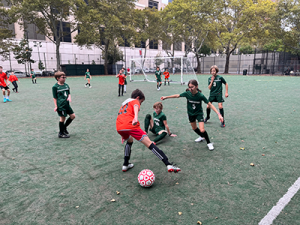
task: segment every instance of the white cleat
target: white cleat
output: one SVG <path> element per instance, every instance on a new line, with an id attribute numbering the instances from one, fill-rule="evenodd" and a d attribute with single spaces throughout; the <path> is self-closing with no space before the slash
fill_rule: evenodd
<path id="1" fill-rule="evenodd" d="M 168 172 L 172 172 L 176 173 L 182 170 L 174 164 L 175 165 L 171 164 L 173 165 L 169 165 L 167 166 Z"/>
<path id="2" fill-rule="evenodd" d="M 87 85 L 84 86 L 87 87 Z"/>
<path id="3" fill-rule="evenodd" d="M 214 148 L 213 143 L 209 143 L 208 145 L 207 143 L 207 147 L 208 147 L 210 151 L 214 150 Z"/>
<path id="4" fill-rule="evenodd" d="M 201 142 L 205 140 L 205 138 L 200 137 L 196 139 L 195 138 L 195 142 Z"/>
<path id="5" fill-rule="evenodd" d="M 92 88 L 92 86 L 88 87 L 91 88 Z"/>
<path id="6" fill-rule="evenodd" d="M 122 169 L 122 171 L 125 172 L 130 169 L 134 167 L 134 164 L 130 163 L 129 162 L 128 166 L 124 166 L 123 164 Z"/>

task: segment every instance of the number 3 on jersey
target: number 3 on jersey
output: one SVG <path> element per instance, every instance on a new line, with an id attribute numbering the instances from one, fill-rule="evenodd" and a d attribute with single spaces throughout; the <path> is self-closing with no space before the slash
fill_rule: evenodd
<path id="1" fill-rule="evenodd" d="M 119 115 L 123 113 L 125 113 L 123 114 L 127 113 L 127 111 L 128 103 L 123 106 L 121 108 L 118 114 Z"/>
<path id="2" fill-rule="evenodd" d="M 195 104 L 192 104 L 192 107 L 195 111 L 196 107 Z"/>

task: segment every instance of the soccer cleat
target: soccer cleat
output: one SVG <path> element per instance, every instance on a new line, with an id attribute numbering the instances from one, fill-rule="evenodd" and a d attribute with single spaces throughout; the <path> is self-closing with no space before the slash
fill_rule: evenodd
<path id="1" fill-rule="evenodd" d="M 206 139 L 204 138 L 200 137 L 196 139 L 195 142 L 201 142 Z"/>
<path id="2" fill-rule="evenodd" d="M 207 147 L 208 147 L 210 151 L 214 150 L 214 148 L 213 143 L 209 143 L 208 145 L 207 143 Z"/>
<path id="3" fill-rule="evenodd" d="M 126 166 L 124 164 L 122 167 L 122 171 L 125 172 L 130 169 L 134 167 L 134 164 L 130 163 Z"/>
<path id="4" fill-rule="evenodd" d="M 64 132 L 63 131 L 64 134 L 69 135 L 69 133 L 66 128 Z"/>
<path id="5" fill-rule="evenodd" d="M 60 138 L 70 138 L 70 136 L 64 133 L 63 134 L 59 133 L 58 136 Z"/>
<path id="6" fill-rule="evenodd" d="M 207 122 L 210 118 L 211 117 L 207 117 L 204 119 L 204 123 L 208 123 Z"/>
<path id="7" fill-rule="evenodd" d="M 223 121 L 220 126 L 224 128 L 225 126 L 225 122 Z"/>
<path id="8" fill-rule="evenodd" d="M 126 93 L 126 91 L 123 92 Z"/>
<path id="9" fill-rule="evenodd" d="M 92 86 L 89 86 L 89 88 L 92 88 Z"/>
<path id="10" fill-rule="evenodd" d="M 8 99 L 5 100 L 8 102 L 12 102 L 12 100 Z"/>
<path id="11" fill-rule="evenodd" d="M 87 85 L 84 86 L 87 87 Z"/>
<path id="12" fill-rule="evenodd" d="M 182 170 L 174 164 L 169 165 L 167 166 L 168 172 L 172 172 L 176 173 Z"/>
<path id="13" fill-rule="evenodd" d="M 7 101 L 6 97 L 5 99 L 4 97 L 3 102 L 6 103 Z"/>

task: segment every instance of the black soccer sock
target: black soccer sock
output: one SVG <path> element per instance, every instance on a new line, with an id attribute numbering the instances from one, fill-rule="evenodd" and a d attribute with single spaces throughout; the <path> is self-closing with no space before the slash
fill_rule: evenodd
<path id="1" fill-rule="evenodd" d="M 124 85 L 121 86 L 122 90 L 122 95 L 123 97 L 124 89 Z"/>
<path id="2" fill-rule="evenodd" d="M 159 86 L 157 83 L 157 90 Z"/>
<path id="3" fill-rule="evenodd" d="M 166 81 L 165 80 L 164 85 L 166 85 Z"/>
<path id="4" fill-rule="evenodd" d="M 128 166 L 130 158 L 131 152 L 131 148 L 133 143 L 129 143 L 127 140 L 127 142 L 124 149 L 124 161 L 123 165 L 126 166 Z"/>
<path id="5" fill-rule="evenodd" d="M 65 130 L 66 128 L 66 127 L 70 125 L 70 123 L 74 120 L 69 117 L 66 122 L 65 125 Z"/>
<path id="6" fill-rule="evenodd" d="M 150 144 L 149 148 L 159 159 L 163 161 L 166 166 L 171 165 L 171 162 L 170 164 L 166 155 L 165 155 L 163 151 L 158 148 L 155 144 L 151 143 L 151 146 Z"/>
<path id="7" fill-rule="evenodd" d="M 223 109 L 219 109 L 220 113 L 224 119 L 224 109 L 222 108 Z"/>
<path id="8" fill-rule="evenodd" d="M 60 134 L 63 134 L 65 130 L 65 127 L 64 122 L 59 122 L 59 126 Z"/>
<path id="9" fill-rule="evenodd" d="M 210 116 L 211 110 L 210 108 L 206 108 L 207 117 L 209 120 Z"/>
<path id="10" fill-rule="evenodd" d="M 32 83 L 34 84 L 34 79 L 32 79 Z"/>
<path id="11" fill-rule="evenodd" d="M 205 138 L 205 139 L 208 145 L 209 142 L 210 144 L 210 140 L 206 131 L 202 133 L 202 131 L 200 136 L 204 138 Z"/>
<path id="12" fill-rule="evenodd" d="M 160 82 L 159 87 L 161 87 L 162 83 L 161 84 Z"/>
<path id="13" fill-rule="evenodd" d="M 118 95 L 120 96 L 121 87 L 119 85 Z"/>
<path id="14" fill-rule="evenodd" d="M 35 78 L 35 82 L 36 84 L 36 80 Z"/>
<path id="15" fill-rule="evenodd" d="M 91 86 L 90 83 L 89 84 L 88 82 L 89 86 Z"/>
<path id="16" fill-rule="evenodd" d="M 86 83 L 86 87 L 88 84 L 89 83 Z"/>
<path id="17" fill-rule="evenodd" d="M 197 127 L 198 128 L 194 129 L 194 132 L 198 134 L 200 137 L 201 135 L 201 133 L 199 128 Z"/>
<path id="18" fill-rule="evenodd" d="M 168 80 L 168 85 L 170 85 L 170 82 Z"/>
<path id="19" fill-rule="evenodd" d="M 156 143 L 164 138 L 167 134 L 166 132 L 162 132 L 161 134 L 156 137 L 156 138 L 152 141 Z"/>
<path id="20" fill-rule="evenodd" d="M 148 133 L 148 129 L 150 124 L 151 116 L 150 114 L 147 114 L 144 121 L 145 131 L 147 133 Z"/>

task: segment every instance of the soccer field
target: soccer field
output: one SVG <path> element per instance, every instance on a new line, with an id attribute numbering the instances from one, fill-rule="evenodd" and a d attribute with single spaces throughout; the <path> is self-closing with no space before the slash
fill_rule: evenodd
<path id="1" fill-rule="evenodd" d="M 121 171 L 124 154 L 124 146 L 115 128 L 115 121 L 122 102 L 130 97 L 132 91 L 138 88 L 144 92 L 146 99 L 141 106 L 139 120 L 143 130 L 145 114 L 153 113 L 152 105 L 163 96 L 183 93 L 187 87 L 177 84 L 162 86 L 160 91 L 156 91 L 156 84 L 145 82 L 128 82 L 127 91 L 124 97 L 118 97 L 118 79 L 114 76 L 93 76 L 91 83 L 93 88 L 84 88 L 84 77 L 68 77 L 66 82 L 71 88 L 72 104 L 76 118 L 68 128 L 71 138 L 62 140 L 57 137 L 58 131 L 59 117 L 53 110 L 52 86 L 56 83 L 54 78 L 37 78 L 37 84 L 32 84 L 30 78 L 20 79 L 19 94 L 12 93 L 10 98 L 12 102 L 6 103 L 0 102 L 1 115 L 0 160 L 0 224 L 165 224 L 196 224 L 199 220 L 204 225 L 247 225 L 258 224 L 287 192 L 300 175 L 300 150 L 299 146 L 300 98 L 299 77 L 245 76 L 223 75 L 229 86 L 229 95 L 224 104 L 226 127 L 221 128 L 216 114 L 212 111 L 210 119 L 205 128 L 215 147 L 215 151 L 209 151 L 205 143 L 194 143 L 197 136 L 188 122 L 185 98 L 163 100 L 164 109 L 171 132 L 179 136 L 167 137 L 157 145 L 166 153 L 171 163 L 175 163 L 183 170 L 176 174 L 169 174 L 163 163 L 149 150 L 143 145 L 135 141 L 132 147 L 131 162 L 135 164 L 134 168 L 125 173 Z M 300 224 L 299 204 L 300 192 L 296 194 L 274 220 L 272 224 Z M 142 188 L 137 181 L 137 174 L 144 169 L 150 169 L 155 173 L 156 181 L 151 188 Z M 207 86 L 208 75 L 198 75 L 199 87 L 208 99 L 209 93 Z M 149 134 L 149 138 L 153 141 L 155 135 Z"/>

